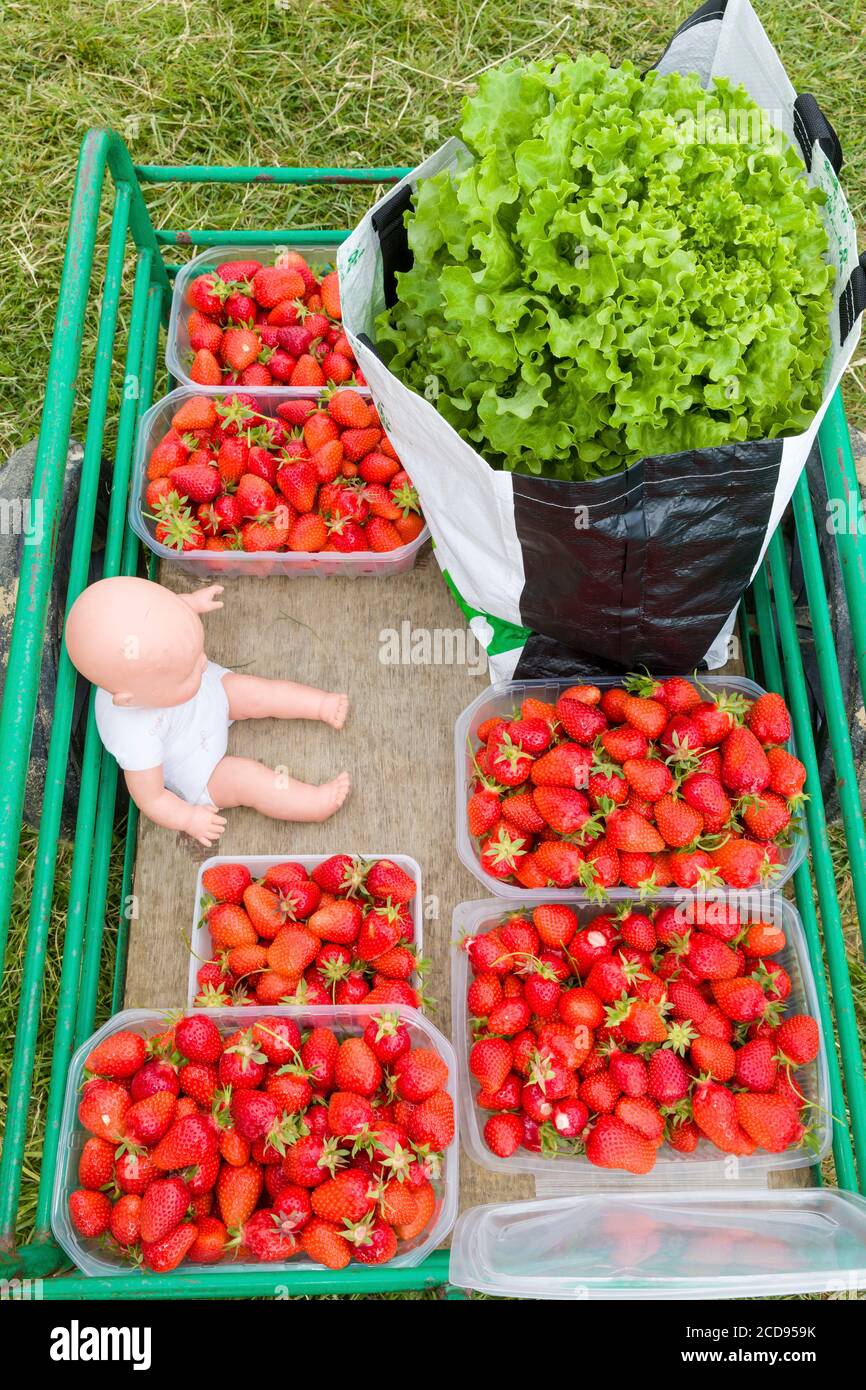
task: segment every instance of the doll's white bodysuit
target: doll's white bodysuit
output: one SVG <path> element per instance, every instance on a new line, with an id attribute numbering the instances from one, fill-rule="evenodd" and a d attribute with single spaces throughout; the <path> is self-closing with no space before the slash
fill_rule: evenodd
<path id="1" fill-rule="evenodd" d="M 209 660 L 197 693 L 188 702 L 168 708 L 141 708 L 116 706 L 109 692 L 97 687 L 95 699 L 95 718 L 102 742 L 124 771 L 137 772 L 162 766 L 165 786 L 191 805 L 213 805 L 208 790 L 208 783 L 217 765 L 226 754 L 230 720 L 228 698 L 222 681 L 228 670 Z"/>

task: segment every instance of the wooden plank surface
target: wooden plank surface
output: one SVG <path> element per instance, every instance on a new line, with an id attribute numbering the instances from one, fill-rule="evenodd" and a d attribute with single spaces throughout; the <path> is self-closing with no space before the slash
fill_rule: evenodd
<path id="1" fill-rule="evenodd" d="M 457 902 L 485 896 L 482 888 L 456 859 L 454 828 L 453 725 L 458 714 L 487 684 L 486 675 L 473 674 L 465 664 L 394 665 L 382 663 L 383 632 L 409 622 L 415 630 L 462 629 L 462 617 L 449 594 L 428 546 L 413 572 L 387 580 L 228 580 L 222 611 L 205 617 L 208 656 L 225 666 L 263 676 L 288 678 L 350 694 L 353 708 L 341 734 L 309 722 L 251 721 L 232 727 L 228 751 L 286 767 L 292 775 L 313 782 L 324 781 L 345 765 L 354 777 L 353 794 L 337 816 L 324 825 L 285 825 L 244 810 L 231 810 L 218 853 L 283 855 L 370 851 L 407 853 L 421 864 L 428 915 L 424 925 L 424 954 L 431 962 L 426 988 L 436 1001 L 429 1016 L 446 1034 L 450 1031 L 449 959 L 452 911 Z M 190 930 L 198 855 L 185 838 L 141 821 L 134 888 L 140 916 L 131 925 L 126 1006 L 176 1007 L 184 1004 L 188 961 L 185 939 Z M 490 1174 L 461 1154 L 461 1201 L 463 1206 L 533 1195 L 531 1179 Z M 160 581 L 182 592 L 196 586 L 188 577 L 164 566 Z"/>

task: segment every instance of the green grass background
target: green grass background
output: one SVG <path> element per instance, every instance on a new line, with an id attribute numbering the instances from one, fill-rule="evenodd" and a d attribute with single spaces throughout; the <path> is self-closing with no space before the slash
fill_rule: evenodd
<path id="1" fill-rule="evenodd" d="M 454 130 L 463 98 L 486 68 L 512 53 L 537 58 L 584 48 L 650 65 L 695 4 L 643 0 L 426 0 L 122 0 L 43 3 L 17 0 L 0 5 L 2 24 L 0 138 L 2 154 L 0 272 L 0 458 L 37 431 L 78 146 L 88 127 L 107 124 L 122 133 L 136 162 L 180 164 L 415 164 Z M 866 223 L 866 3 L 862 0 L 766 0 L 757 8 L 797 90 L 813 92 L 840 135 L 847 159 L 842 178 L 858 225 Z M 351 226 L 370 202 L 365 189 L 188 188 L 167 186 L 147 191 L 155 221 L 172 227 Z M 12 1045 L 35 838 L 26 831 L 22 845 L 7 973 L 0 997 L 0 1088 L 5 1089 Z M 22 1240 L 29 1234 L 39 1161 L 41 1111 L 48 1071 L 47 1046 L 38 1057 L 20 1224 Z M 42 1036 L 49 1041 L 71 853 L 62 847 L 46 977 Z M 854 946 L 856 931 L 841 837 L 836 860 L 840 891 L 851 931 L 852 965 L 859 1004 L 866 1005 L 866 977 Z M 861 351 L 845 380 L 845 397 L 851 422 L 866 427 L 866 358 Z M 80 438 L 88 407 L 85 393 L 75 407 Z M 95 316 L 88 323 L 84 367 L 94 344 Z"/>

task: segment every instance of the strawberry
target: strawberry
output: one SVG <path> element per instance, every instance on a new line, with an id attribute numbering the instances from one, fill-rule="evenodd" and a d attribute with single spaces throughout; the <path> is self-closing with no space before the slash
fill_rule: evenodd
<path id="1" fill-rule="evenodd" d="M 303 278 L 296 268 L 289 266 L 263 266 L 251 278 L 251 292 L 256 301 L 264 308 L 272 308 L 283 301 L 296 299 L 304 295 L 305 287 Z"/>
<path id="2" fill-rule="evenodd" d="M 301 1048 L 301 1060 L 316 1090 L 321 1091 L 331 1090 L 333 1084 L 334 1070 L 339 1049 L 339 1043 L 335 1035 L 330 1029 L 323 1027 L 313 1027 Z"/>
<path id="3" fill-rule="evenodd" d="M 334 271 L 324 276 L 320 282 L 319 291 L 321 295 L 323 306 L 326 312 L 331 318 L 339 320 L 342 316 L 341 309 L 338 274 Z"/>
<path id="4" fill-rule="evenodd" d="M 714 868 L 724 882 L 735 888 L 748 888 L 757 883 L 761 877 L 765 859 L 762 846 L 755 842 L 731 836 L 727 841 L 711 853 L 710 858 Z"/>
<path id="5" fill-rule="evenodd" d="M 614 1115 L 602 1115 L 595 1123 L 586 1141 L 586 1158 L 595 1165 L 603 1168 L 620 1169 L 639 1175 L 648 1173 L 654 1166 L 656 1158 L 656 1146 L 642 1134 Z"/>
<path id="6" fill-rule="evenodd" d="M 378 1089 L 382 1081 L 382 1069 L 374 1051 L 364 1039 L 359 1037 L 346 1038 L 340 1045 L 335 1064 L 335 1083 L 339 1089 L 350 1091 L 366 1096 L 372 1096 Z"/>
<path id="7" fill-rule="evenodd" d="M 156 1167 L 169 1171 L 201 1163 L 217 1150 L 217 1133 L 213 1122 L 207 1117 L 194 1113 L 175 1119 L 152 1153 L 152 1160 Z"/>
<path id="8" fill-rule="evenodd" d="M 240 945 L 256 945 L 258 941 L 257 932 L 246 911 L 238 905 L 231 903 L 218 903 L 207 911 L 206 916 L 214 947 L 228 949 Z"/>
<path id="9" fill-rule="evenodd" d="M 747 1042 L 735 1052 L 735 1074 L 737 1082 L 748 1090 L 754 1092 L 770 1091 L 774 1087 L 779 1070 L 773 1043 L 769 1039 L 757 1038 Z"/>
<path id="10" fill-rule="evenodd" d="M 353 429 L 365 429 L 371 426 L 372 420 L 370 408 L 359 393 L 353 390 L 341 389 L 332 393 L 328 401 L 328 414 L 339 425 Z"/>
<path id="11" fill-rule="evenodd" d="M 411 1139 L 415 1144 L 428 1147 L 435 1152 L 443 1150 L 451 1144 L 455 1135 L 455 1125 L 453 1101 L 446 1090 L 438 1090 L 418 1103 L 410 1119 L 409 1130 Z"/>
<path id="12" fill-rule="evenodd" d="M 277 485 L 290 504 L 300 513 L 312 512 L 315 507 L 319 483 L 319 477 L 313 463 L 305 460 L 297 460 L 283 465 L 277 473 Z"/>
<path id="13" fill-rule="evenodd" d="M 85 1141 L 78 1163 L 78 1181 L 83 1188 L 96 1191 L 108 1184 L 114 1172 L 114 1146 L 106 1140 L 94 1136 Z"/>
<path id="14" fill-rule="evenodd" d="M 729 1043 L 720 1039 L 699 1034 L 691 1043 L 690 1054 L 693 1065 L 698 1072 L 720 1082 L 727 1082 L 735 1075 L 735 1052 Z"/>
<path id="15" fill-rule="evenodd" d="M 669 712 L 665 705 L 654 699 L 628 694 L 622 704 L 622 714 L 627 724 L 641 733 L 649 740 L 655 740 L 661 736 L 669 720 Z"/>
<path id="16" fill-rule="evenodd" d="M 409 903 L 415 895 L 417 887 L 414 879 L 403 869 L 391 860 L 381 859 L 371 863 L 366 876 L 366 891 L 374 898 L 381 900 L 390 899 L 396 903 Z"/>
<path id="17" fill-rule="evenodd" d="M 556 716 L 570 738 L 579 744 L 590 746 L 594 740 L 608 728 L 608 720 L 599 708 L 575 699 L 570 699 L 563 695 L 558 700 L 556 706 Z"/>
<path id="18" fill-rule="evenodd" d="M 688 1071 L 682 1059 L 669 1046 L 654 1050 L 649 1060 L 647 1071 L 647 1093 L 660 1104 L 668 1106 L 674 1105 L 688 1094 L 690 1079 Z"/>
<path id="19" fill-rule="evenodd" d="M 85 1066 L 88 1072 L 116 1080 L 132 1077 L 143 1065 L 146 1055 L 146 1044 L 143 1037 L 129 1030 L 121 1030 L 106 1038 L 89 1053 L 85 1061 Z"/>
<path id="20" fill-rule="evenodd" d="M 762 745 L 779 745 L 784 743 L 791 737 L 791 719 L 783 698 L 778 693 L 768 692 L 759 696 L 750 709 L 747 716 L 748 727 Z"/>
<path id="21" fill-rule="evenodd" d="M 226 284 L 249 282 L 262 267 L 261 262 L 255 259 L 243 260 L 227 261 L 217 266 L 216 271 L 217 276 Z"/>
<path id="22" fill-rule="evenodd" d="M 695 772 L 685 778 L 681 787 L 683 799 L 703 816 L 705 830 L 715 833 L 728 823 L 733 808 L 719 778 L 707 772 Z"/>
<path id="23" fill-rule="evenodd" d="M 534 806 L 543 821 L 559 834 L 569 835 L 580 829 L 590 818 L 589 802 L 584 793 L 578 790 L 562 787 L 539 786 L 532 792 Z"/>
<path id="24" fill-rule="evenodd" d="M 654 809 L 656 825 L 667 845 L 676 848 L 681 848 L 692 843 L 701 833 L 704 823 L 702 814 L 683 799 L 671 794 L 664 794 L 655 804 Z"/>
<path id="25" fill-rule="evenodd" d="M 788 1016 L 779 1027 L 776 1037 L 780 1052 L 795 1065 L 806 1065 L 816 1058 L 820 1049 L 820 1036 L 817 1022 L 811 1016 L 799 1014 Z"/>
<path id="26" fill-rule="evenodd" d="M 483 1136 L 486 1144 L 493 1154 L 501 1158 L 507 1158 L 514 1154 L 521 1145 L 523 1136 L 523 1124 L 519 1117 L 513 1114 L 501 1113 L 490 1116 L 484 1125 Z"/>
<path id="27" fill-rule="evenodd" d="M 207 386 L 221 385 L 223 377 L 221 365 L 214 352 L 207 348 L 202 348 L 196 351 L 189 369 L 189 378 L 198 385 Z M 222 343 L 222 333 L 219 331 L 219 343 Z"/>
<path id="28" fill-rule="evenodd" d="M 754 1022 L 764 1015 L 766 1004 L 764 993 L 756 980 L 744 977 L 737 977 L 712 983 L 712 991 L 715 1001 L 726 1016 L 735 1022 L 746 1023 Z"/>
<path id="29" fill-rule="evenodd" d="M 796 1107 L 783 1097 L 776 1094 L 740 1092 L 735 1097 L 736 1114 L 742 1128 L 756 1146 L 772 1153 L 782 1153 L 795 1141 L 800 1131 L 799 1113 Z"/>
<path id="30" fill-rule="evenodd" d="M 104 1193 L 88 1189 L 78 1189 L 70 1194 L 68 1201 L 70 1219 L 76 1231 L 82 1236 L 88 1238 L 95 1238 L 104 1234 L 109 1228 L 112 1210 L 111 1202 Z"/>
<path id="31" fill-rule="evenodd" d="M 537 786 L 560 786 L 581 789 L 587 786 L 593 759 L 592 751 L 588 748 L 574 743 L 565 743 L 551 749 L 538 758 L 531 766 L 531 780 Z"/>
<path id="32" fill-rule="evenodd" d="M 313 553 L 322 550 L 328 542 L 328 529 L 324 520 L 313 512 L 298 517 L 291 527 L 288 537 L 288 549 L 292 551 Z"/>
<path id="33" fill-rule="evenodd" d="M 242 1227 L 255 1209 L 262 1189 L 263 1182 L 261 1166 L 254 1162 L 238 1166 L 224 1164 L 220 1171 L 216 1187 L 216 1196 L 221 1218 L 228 1229 Z"/>
<path id="34" fill-rule="evenodd" d="M 667 765 L 655 758 L 642 758 L 638 759 L 627 759 L 623 765 L 623 772 L 629 785 L 642 799 L 652 802 L 656 802 L 673 788 L 673 778 Z"/>
<path id="35" fill-rule="evenodd" d="M 188 317 L 187 326 L 190 348 L 196 353 L 203 349 L 215 355 L 219 350 L 223 331 L 220 325 L 211 317 L 194 308 Z"/>
<path id="36" fill-rule="evenodd" d="M 467 804 L 467 823 L 470 835 L 479 838 L 485 836 L 500 818 L 500 799 L 494 791 L 483 787 L 471 795 Z M 507 802 L 502 805 L 502 814 L 520 829 L 519 819 L 512 819 Z M 529 805 L 530 814 L 534 811 L 534 806 L 529 797 L 515 797 L 508 800 L 519 801 Z M 536 811 L 532 817 L 536 829 L 540 829 L 544 823 Z"/>
<path id="37" fill-rule="evenodd" d="M 702 702 L 700 694 L 692 683 L 683 677 L 674 676 L 663 680 L 655 693 L 655 698 L 660 699 L 671 715 L 678 714 L 688 714 Z"/>
<path id="38" fill-rule="evenodd" d="M 172 417 L 172 429 L 179 435 L 201 431 L 210 431 L 217 422 L 216 403 L 208 397 L 199 395 L 185 400 Z"/>
<path id="39" fill-rule="evenodd" d="M 124 1137 L 136 1144 L 144 1144 L 150 1146 L 158 1144 L 169 1128 L 175 1118 L 177 1105 L 176 1097 L 172 1092 L 163 1090 L 154 1093 L 131 1105 L 126 1115 Z"/>
<path id="40" fill-rule="evenodd" d="M 771 791 L 765 790 L 760 796 L 744 798 L 740 803 L 743 821 L 750 835 L 756 840 L 769 841 L 775 839 L 789 824 L 791 817 L 786 801 Z"/>
<path id="41" fill-rule="evenodd" d="M 724 1152 L 746 1156 L 754 1152 L 755 1144 L 751 1137 L 742 1128 L 739 1121 L 737 1104 L 733 1093 L 717 1082 L 707 1081 L 698 1084 L 692 1096 L 692 1108 L 694 1121 L 703 1134 L 718 1148 Z"/>
<path id="42" fill-rule="evenodd" d="M 578 927 L 578 920 L 574 910 L 562 904 L 549 904 L 533 908 L 532 921 L 542 943 L 546 946 L 557 950 L 567 948 Z"/>
<path id="43" fill-rule="evenodd" d="M 159 1241 L 175 1229 L 187 1212 L 190 1196 L 189 1188 L 182 1178 L 175 1176 L 166 1178 L 158 1178 L 149 1184 L 142 1198 L 140 1212 L 141 1239 L 146 1242 Z"/>
<path id="44" fill-rule="evenodd" d="M 802 793 L 806 778 L 806 767 L 795 757 L 782 748 L 773 746 L 766 749 L 766 755 L 770 770 L 769 790 L 790 801 L 802 799 Z"/>
<path id="45" fill-rule="evenodd" d="M 331 1269 L 338 1270 L 346 1267 L 352 1259 L 345 1228 L 331 1221 L 314 1217 L 300 1232 L 300 1242 L 302 1250 L 313 1260 Z"/>
<path id="46" fill-rule="evenodd" d="M 197 1225 L 184 1222 L 160 1240 L 151 1242 L 142 1241 L 142 1261 L 147 1268 L 158 1273 L 168 1273 L 180 1265 L 197 1239 Z"/>
<path id="47" fill-rule="evenodd" d="M 695 977 L 700 980 L 726 980 L 735 978 L 739 974 L 740 964 L 736 952 L 730 949 L 725 943 L 709 933 L 691 932 L 686 959 L 689 967 Z"/>
<path id="48" fill-rule="evenodd" d="M 625 1016 L 618 1024 L 623 1038 L 626 1042 L 639 1045 L 664 1042 L 668 1034 L 668 1029 L 655 1004 L 647 1000 L 638 998 L 631 1001 Z"/>
<path id="49" fill-rule="evenodd" d="M 638 813 L 627 808 L 617 808 L 608 815 L 606 823 L 606 837 L 617 850 L 623 850 L 630 853 L 645 853 L 654 854 L 664 849 L 666 843 L 659 832 Z"/>
<path id="50" fill-rule="evenodd" d="M 648 1096 L 622 1096 L 617 1102 L 614 1113 L 618 1118 L 656 1144 L 660 1143 L 663 1137 L 665 1126 L 665 1121 L 657 1105 Z"/>
<path id="51" fill-rule="evenodd" d="M 316 1216 L 336 1224 L 361 1221 L 375 1205 L 376 1197 L 367 1174 L 356 1168 L 339 1173 L 312 1190 L 312 1207 Z"/>
<path id="52" fill-rule="evenodd" d="M 220 1262 L 224 1256 L 227 1240 L 226 1226 L 215 1216 L 202 1216 L 196 1222 L 196 1237 L 186 1254 L 186 1258 L 190 1264 L 208 1265 Z"/>
<path id="53" fill-rule="evenodd" d="M 137 1194 L 126 1194 L 118 1199 L 112 1207 L 110 1219 L 110 1233 L 118 1244 L 127 1248 L 138 1244 L 140 1237 L 140 1216 L 142 1200 Z"/>
<path id="54" fill-rule="evenodd" d="M 177 1048 L 190 1062 L 213 1063 L 219 1060 L 222 1050 L 222 1036 L 218 1027 L 212 1019 L 198 1015 L 191 1015 L 180 1020 L 175 1028 L 175 1043 Z"/>
<path id="55" fill-rule="evenodd" d="M 762 792 L 767 787 L 770 777 L 770 767 L 765 753 L 755 735 L 746 727 L 735 727 L 724 739 L 721 746 L 722 758 L 722 780 L 725 787 L 739 794 Z"/>
<path id="56" fill-rule="evenodd" d="M 78 1108 L 78 1119 L 84 1128 L 98 1137 L 113 1142 L 118 1142 L 122 1138 L 125 1118 L 130 1106 L 130 1096 L 124 1088 L 114 1081 L 95 1078 L 85 1083 Z"/>
<path id="57" fill-rule="evenodd" d="M 636 1054 L 614 1051 L 610 1057 L 609 1070 L 612 1078 L 623 1094 L 630 1096 L 641 1096 L 647 1091 L 648 1081 L 647 1065 L 643 1058 Z"/>
<path id="58" fill-rule="evenodd" d="M 512 1067 L 512 1046 L 502 1038 L 484 1038 L 474 1044 L 469 1055 L 469 1069 L 484 1091 L 497 1092 L 504 1083 Z M 411 1095 L 406 1099 L 414 1099 Z"/>

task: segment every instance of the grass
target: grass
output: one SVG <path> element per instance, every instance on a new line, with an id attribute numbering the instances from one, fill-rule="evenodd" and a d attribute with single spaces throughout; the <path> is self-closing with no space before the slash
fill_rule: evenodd
<path id="1" fill-rule="evenodd" d="M 0 146 L 5 174 L 0 203 L 6 234 L 0 243 L 0 310 L 5 330 L 0 348 L 0 458 L 37 431 L 76 157 L 82 136 L 91 125 L 113 126 L 124 137 L 136 162 L 191 164 L 415 164 L 455 129 L 462 99 L 486 67 L 513 53 L 537 57 L 589 47 L 648 66 L 695 4 L 664 5 L 657 0 L 562 1 L 552 0 L 278 0 L 258 5 L 239 0 L 210 5 L 183 0 L 62 0 L 49 7 L 31 0 L 11 0 L 3 6 L 3 45 L 0 66 L 6 98 L 0 116 Z M 863 61 L 865 1 L 766 0 L 758 10 L 796 88 L 814 93 L 841 136 L 847 157 L 843 180 L 858 226 L 866 225 L 866 65 Z M 149 206 L 158 226 L 277 227 L 352 226 L 370 202 L 370 189 L 303 190 L 166 186 L 147 190 Z M 31 1119 L 19 1227 L 22 1241 L 32 1228 L 71 851 L 66 844 L 59 849 L 58 884 L 51 925 Z M 7 974 L 0 996 L 0 1084 L 8 1079 L 35 844 L 33 832 L 25 831 L 18 870 Z M 840 834 L 836 845 L 838 886 L 850 932 L 852 975 L 862 1018 L 866 1006 L 866 980 Z M 862 354 L 844 383 L 851 422 L 866 428 L 866 358 Z M 96 311 L 87 324 L 82 382 L 92 361 Z M 75 429 L 82 438 L 89 403 L 84 392 L 76 404 Z M 110 894 L 118 893 L 119 863 L 115 863 Z M 98 1006 L 102 1016 L 109 1005 L 105 983 Z M 106 951 L 116 913 L 107 916 Z"/>

